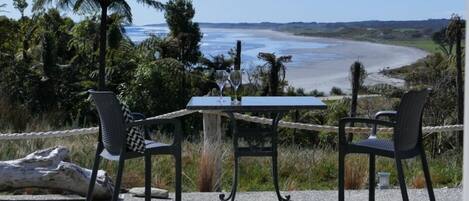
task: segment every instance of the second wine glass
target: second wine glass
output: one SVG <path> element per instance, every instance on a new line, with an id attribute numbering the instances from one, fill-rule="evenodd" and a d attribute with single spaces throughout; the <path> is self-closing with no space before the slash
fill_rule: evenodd
<path id="1" fill-rule="evenodd" d="M 238 104 L 241 102 L 238 100 L 237 91 L 242 82 L 242 74 L 241 70 L 232 70 L 230 74 L 230 82 L 234 90 L 235 97 L 233 102 L 234 104 Z"/>
<path id="2" fill-rule="evenodd" d="M 227 74 L 226 70 L 216 70 L 215 75 L 216 84 L 218 85 L 220 92 L 220 102 L 223 102 L 223 89 L 225 85 L 228 80 L 228 72 Z"/>

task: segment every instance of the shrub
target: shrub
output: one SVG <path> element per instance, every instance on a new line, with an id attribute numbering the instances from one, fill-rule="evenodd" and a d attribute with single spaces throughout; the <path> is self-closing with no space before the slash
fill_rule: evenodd
<path id="1" fill-rule="evenodd" d="M 331 92 L 330 90 L 330 95 L 344 95 L 344 92 L 338 87 L 334 87 L 336 86 L 332 87 Z"/>

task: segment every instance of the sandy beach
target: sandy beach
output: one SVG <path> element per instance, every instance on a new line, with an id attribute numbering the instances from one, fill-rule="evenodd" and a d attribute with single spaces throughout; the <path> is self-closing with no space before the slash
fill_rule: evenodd
<path id="1" fill-rule="evenodd" d="M 292 39 L 307 42 L 327 43 L 331 45 L 321 48 L 286 49 L 280 53 L 283 55 L 292 55 L 294 60 L 297 53 L 308 52 L 334 55 L 332 59 L 317 60 L 292 64 L 287 64 L 287 79 L 290 85 L 303 88 L 307 91 L 316 89 L 328 93 L 333 86 L 339 87 L 346 91 L 350 91 L 349 71 L 351 64 L 358 59 L 365 67 L 369 75 L 365 82 L 366 84 L 387 83 L 395 85 L 402 85 L 404 81 L 397 79 L 390 78 L 377 73 L 381 70 L 387 68 L 397 68 L 414 62 L 421 58 L 425 57 L 428 53 L 422 50 L 415 48 L 366 42 L 337 39 L 313 37 L 298 36 L 286 33 L 268 30 L 251 30 L 257 34 L 264 34 L 276 40 Z"/>
<path id="2" fill-rule="evenodd" d="M 235 46 L 236 40 L 241 40 L 243 44 L 242 51 L 242 68 L 247 69 L 264 63 L 257 58 L 258 52 L 274 52 L 277 56 L 286 55 L 292 55 L 292 63 L 286 63 L 287 69 L 286 77 L 290 85 L 299 88 L 304 88 L 307 92 L 316 89 L 328 94 L 333 86 L 338 87 L 347 92 L 350 91 L 349 70 L 352 63 L 357 60 L 363 63 L 368 73 L 368 77 L 365 82 L 366 84 L 387 83 L 395 85 L 402 85 L 404 81 L 386 77 L 378 73 L 381 69 L 390 68 L 397 68 L 414 62 L 428 54 L 424 51 L 415 48 L 347 40 L 326 38 L 299 36 L 283 32 L 261 29 L 234 29 L 201 27 L 204 36 L 201 42 L 201 50 L 206 57 L 222 54 L 226 55 L 229 50 Z M 148 33 L 168 33 L 168 28 L 164 26 L 134 26 L 128 28 L 127 33 L 134 42 L 138 42 L 148 37 Z"/>

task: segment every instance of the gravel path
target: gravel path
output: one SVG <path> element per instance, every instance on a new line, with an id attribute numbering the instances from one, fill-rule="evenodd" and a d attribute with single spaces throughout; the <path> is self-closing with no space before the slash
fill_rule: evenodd
<path id="1" fill-rule="evenodd" d="M 293 191 L 291 192 L 287 192 L 291 197 L 291 201 L 322 201 L 337 200 L 337 191 Z M 20 201 L 47 200 L 55 201 L 62 200 L 66 201 L 85 200 L 81 197 L 77 196 L 49 195 L 34 195 L 36 196 L 28 195 L 0 196 L 0 200 L 22 200 Z M 242 192 L 237 195 L 236 200 L 241 201 L 275 201 L 277 200 L 274 192 Z M 449 201 L 462 201 L 462 189 L 458 188 L 453 188 L 451 189 L 435 189 L 436 200 Z M 183 193 L 182 201 L 219 201 L 218 197 L 218 193 Z M 390 201 L 388 200 L 397 201 L 402 200 L 399 189 L 394 189 L 390 190 L 376 190 L 376 201 Z M 368 191 L 364 190 L 359 190 L 357 191 L 346 191 L 346 201 L 359 201 L 368 200 Z M 429 201 L 426 190 L 422 189 L 417 190 L 415 189 L 409 189 L 409 198 L 413 201 Z M 125 201 L 143 201 L 143 198 L 135 198 L 128 194 L 121 195 Z M 167 201 L 170 199 L 152 199 L 156 201 Z M 174 194 L 170 194 L 170 197 L 174 198 Z"/>

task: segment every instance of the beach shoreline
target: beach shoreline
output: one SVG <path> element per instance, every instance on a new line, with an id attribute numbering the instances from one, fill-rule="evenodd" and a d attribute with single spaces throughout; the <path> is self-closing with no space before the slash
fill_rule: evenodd
<path id="1" fill-rule="evenodd" d="M 292 55 L 292 62 L 285 64 L 287 68 L 286 79 L 289 85 L 298 88 L 302 88 L 307 92 L 314 90 L 322 91 L 328 94 L 332 87 L 338 87 L 348 94 L 351 90 L 349 78 L 350 66 L 357 60 L 363 63 L 368 74 L 365 84 L 369 85 L 382 83 L 400 86 L 404 85 L 404 80 L 388 77 L 378 73 L 384 69 L 392 69 L 411 64 L 428 55 L 425 51 L 417 48 L 369 42 L 365 41 L 295 35 L 291 33 L 266 29 L 210 28 L 201 27 L 204 37 L 201 44 L 201 49 L 206 57 L 227 53 L 229 49 L 234 47 L 236 40 L 241 40 L 243 44 L 242 49 L 242 69 L 249 69 L 264 63 L 256 57 L 261 52 L 275 53 L 277 56 Z M 145 39 L 147 34 L 162 31 L 169 31 L 163 26 L 138 26 L 128 33 L 136 42 Z"/>
<path id="2" fill-rule="evenodd" d="M 338 87 L 347 92 L 351 91 L 349 76 L 350 66 L 357 60 L 363 63 L 368 74 L 365 84 L 370 85 L 381 83 L 390 84 L 396 86 L 404 86 L 404 81 L 399 79 L 388 77 L 378 72 L 384 69 L 392 69 L 411 64 L 423 58 L 430 53 L 417 48 L 402 46 L 376 43 L 365 41 L 358 41 L 343 39 L 316 37 L 294 35 L 290 33 L 270 30 L 252 30 L 255 32 L 280 40 L 287 38 L 299 40 L 306 42 L 310 41 L 313 42 L 333 44 L 323 48 L 311 49 L 291 49 L 292 52 L 308 51 L 313 53 L 332 54 L 337 55 L 335 59 L 329 60 L 308 62 L 301 65 L 296 65 L 286 64 L 287 68 L 287 73 L 286 78 L 290 86 L 297 88 L 303 88 L 305 91 L 318 90 L 329 94 L 331 87 Z M 295 59 L 295 54 L 292 58 Z"/>

